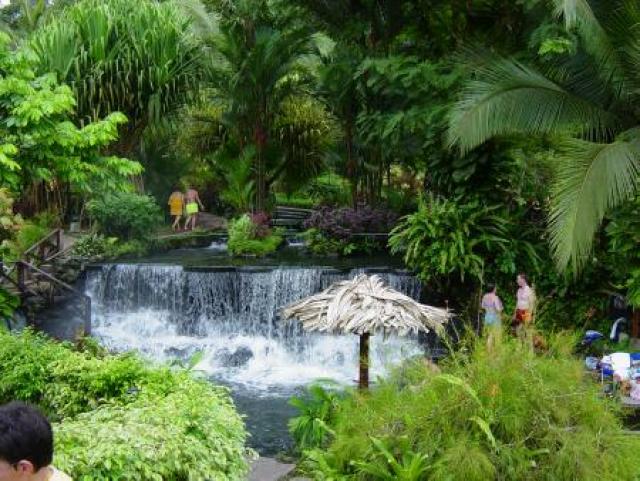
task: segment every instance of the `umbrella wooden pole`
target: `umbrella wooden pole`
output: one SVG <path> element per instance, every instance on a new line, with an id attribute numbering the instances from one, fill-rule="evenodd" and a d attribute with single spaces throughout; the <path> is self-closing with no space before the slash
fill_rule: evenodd
<path id="1" fill-rule="evenodd" d="M 360 346 L 359 369 L 359 389 L 363 390 L 368 389 L 369 385 L 369 343 L 370 333 L 364 333 L 360 335 Z"/>

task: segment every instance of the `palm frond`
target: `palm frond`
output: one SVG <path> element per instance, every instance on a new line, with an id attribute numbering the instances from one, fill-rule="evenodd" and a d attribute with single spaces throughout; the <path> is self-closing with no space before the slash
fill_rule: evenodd
<path id="1" fill-rule="evenodd" d="M 592 136 L 596 139 L 609 137 L 620 122 L 613 114 L 575 95 L 535 70 L 514 60 L 501 59 L 480 69 L 476 80 L 469 82 L 463 92 L 462 99 L 454 106 L 450 116 L 448 141 L 451 146 L 459 146 L 464 153 L 495 136 L 519 133 L 538 134 L 574 132 Z"/>
<path id="2" fill-rule="evenodd" d="M 582 25 L 588 25 L 592 28 L 601 28 L 588 0 L 553 0 L 555 14 L 559 17 L 563 17 L 567 28 L 573 28 Z"/>
<path id="3" fill-rule="evenodd" d="M 591 251 L 594 235 L 599 227 L 606 212 L 629 198 L 635 191 L 640 170 L 640 128 L 635 128 L 622 134 L 617 141 L 609 144 L 601 144 L 575 139 L 566 139 L 561 141 L 552 199 L 549 225 L 551 245 L 558 269 L 562 271 L 570 267 L 576 275 L 585 264 Z"/>
<path id="4" fill-rule="evenodd" d="M 172 4 L 191 20 L 191 25 L 195 35 L 204 40 L 212 38 L 220 33 L 220 20 L 218 16 L 208 10 L 201 0 L 173 0 Z"/>
<path id="5" fill-rule="evenodd" d="M 618 47 L 611 41 L 610 30 L 606 29 L 600 19 L 603 13 L 594 11 L 589 0 L 552 0 L 556 15 L 563 18 L 567 29 L 575 29 L 579 34 L 587 52 L 593 56 L 599 66 L 599 70 L 607 76 L 609 81 L 620 85 L 624 80 L 624 76 L 621 68 Z M 615 9 L 615 5 L 611 6 L 608 1 L 606 7 L 609 11 Z"/>
<path id="6" fill-rule="evenodd" d="M 622 0 L 617 8 L 611 9 L 603 19 L 603 25 L 615 49 L 619 68 L 622 72 L 624 83 L 620 88 L 625 96 L 624 101 L 630 102 L 635 95 L 636 98 L 640 89 L 640 4 L 635 0 Z"/>

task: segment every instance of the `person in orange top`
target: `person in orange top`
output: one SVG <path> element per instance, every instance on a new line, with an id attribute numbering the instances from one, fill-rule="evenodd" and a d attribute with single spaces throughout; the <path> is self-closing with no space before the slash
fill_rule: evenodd
<path id="1" fill-rule="evenodd" d="M 44 415 L 36 408 L 20 402 L 13 402 L 0 407 L 0 481 L 72 481 L 70 477 L 52 466 L 53 450 L 53 435 L 51 425 Z"/>
<path id="2" fill-rule="evenodd" d="M 180 221 L 183 215 L 184 211 L 184 197 L 183 193 L 179 191 L 177 187 L 176 187 L 169 197 L 168 202 L 170 214 L 174 219 L 172 226 L 172 230 L 175 232 L 180 230 Z"/>

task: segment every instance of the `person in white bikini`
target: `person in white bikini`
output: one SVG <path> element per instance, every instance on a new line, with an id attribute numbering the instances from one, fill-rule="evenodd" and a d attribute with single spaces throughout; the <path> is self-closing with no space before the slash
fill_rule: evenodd
<path id="1" fill-rule="evenodd" d="M 51 465 L 53 456 L 53 436 L 50 423 L 40 411 L 33 407 L 20 402 L 13 402 L 0 407 L 0 481 L 71 481 L 70 477 L 55 468 Z"/>

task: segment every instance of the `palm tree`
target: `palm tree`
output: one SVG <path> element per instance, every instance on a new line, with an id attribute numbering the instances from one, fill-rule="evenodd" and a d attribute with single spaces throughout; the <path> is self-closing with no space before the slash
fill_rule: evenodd
<path id="1" fill-rule="evenodd" d="M 318 90 L 331 110 L 340 121 L 343 133 L 345 158 L 345 173 L 351 185 L 351 200 L 353 208 L 357 208 L 358 195 L 359 159 L 356 126 L 357 115 L 361 108 L 362 99 L 359 93 L 356 73 L 362 57 L 358 49 L 337 44 L 329 56 L 323 58 L 323 64 L 319 70 L 319 77 Z"/>
<path id="2" fill-rule="evenodd" d="M 80 0 L 54 17 L 43 27 L 37 30 L 29 43 L 38 56 L 40 71 L 55 72 L 60 80 L 73 88 L 77 101 L 77 117 L 81 124 L 119 110 L 128 117 L 129 121 L 114 149 L 118 154 L 129 156 L 137 146 L 143 131 L 148 125 L 159 122 L 169 113 L 189 99 L 198 86 L 202 72 L 199 62 L 201 46 L 190 32 L 190 21 L 173 2 L 137 1 L 133 9 L 130 0 Z"/>
<path id="3" fill-rule="evenodd" d="M 268 0 L 241 0 L 227 3 L 220 18 L 210 16 L 208 24 L 196 2 L 190 2 L 190 10 L 195 10 L 194 23 L 199 29 L 201 37 L 210 48 L 210 83 L 212 87 L 208 100 L 223 107 L 220 123 L 237 144 L 240 152 L 245 155 L 247 147 L 252 152 L 256 211 L 265 210 L 271 184 L 288 171 L 293 164 L 311 167 L 305 171 L 309 176 L 322 161 L 323 155 L 316 141 L 311 145 L 305 141 L 317 134 L 317 130 L 328 132 L 321 120 L 308 118 L 304 123 L 299 115 L 293 124 L 286 122 L 287 115 L 296 117 L 291 108 L 291 99 L 302 98 L 312 79 L 309 70 L 310 59 L 315 56 L 315 46 L 312 33 L 284 15 L 278 16 Z M 327 115 L 314 109 L 306 109 L 308 115 Z M 304 107 L 304 101 L 297 106 Z"/>
<path id="4" fill-rule="evenodd" d="M 555 180 L 552 186 L 549 225 L 551 247 L 558 269 L 562 271 L 569 269 L 576 275 L 588 260 L 594 237 L 606 213 L 629 198 L 637 187 L 640 168 L 640 114 L 635 106 L 640 99 L 640 4 L 635 0 L 611 0 L 606 2 L 582 0 L 553 0 L 552 4 L 558 16 L 563 17 L 567 28 L 576 33 L 579 39 L 576 54 L 566 53 L 551 65 L 529 66 L 512 59 L 493 58 L 478 66 L 475 77 L 467 83 L 460 100 L 453 108 L 450 119 L 449 139 L 451 146 L 457 146 L 465 153 L 493 137 L 512 134 L 547 135 L 555 141 Z"/>

